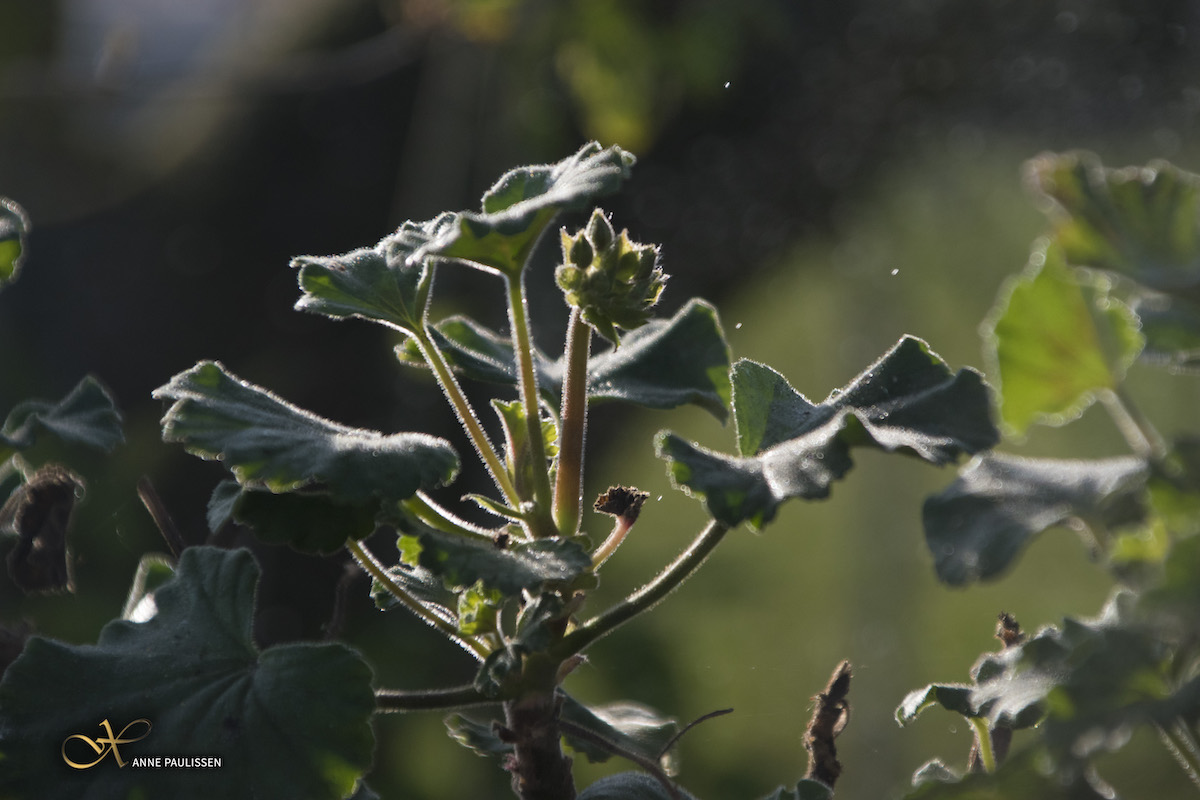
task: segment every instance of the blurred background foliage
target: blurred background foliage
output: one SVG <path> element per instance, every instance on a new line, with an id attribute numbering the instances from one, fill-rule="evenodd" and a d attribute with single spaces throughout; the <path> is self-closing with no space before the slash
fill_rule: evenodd
<path id="1" fill-rule="evenodd" d="M 843 384 L 905 332 L 923 337 L 954 366 L 982 364 L 977 328 L 1004 277 L 1019 270 L 1044 223 L 1020 188 L 1019 164 L 1045 149 L 1092 148 L 1112 167 L 1164 157 L 1193 170 L 1200 97 L 1200 7 L 1182 0 L 741 0 L 562 0 L 3 0 L 0 33 L 0 193 L 23 203 L 35 224 L 23 277 L 0 296 L 0 411 L 27 397 L 59 398 L 87 371 L 110 385 L 127 419 L 127 443 L 107 459 L 39 451 L 33 459 L 65 458 L 89 479 L 89 495 L 74 526 L 77 595 L 31 598 L 0 588 L 0 617 L 73 641 L 89 641 L 120 608 L 139 555 L 164 546 L 133 488 L 147 474 L 190 542 L 205 541 L 204 502 L 222 471 L 161 443 L 152 389 L 203 357 L 221 359 L 234 372 L 302 406 L 351 425 L 449 435 L 469 463 L 451 498 L 481 480 L 428 376 L 396 368 L 388 335 L 374 327 L 295 314 L 291 256 L 341 252 L 376 241 L 403 221 L 476 206 L 479 194 L 509 166 L 560 159 L 588 139 L 620 144 L 640 156 L 630 188 L 607 206 L 637 240 L 662 242 L 668 284 L 663 314 L 697 294 L 717 302 L 736 354 L 771 363 L 814 400 Z M 992 585 L 953 592 L 936 584 L 919 525 L 920 500 L 952 479 L 951 472 L 866 454 L 828 502 L 789 506 L 761 536 L 738 531 L 678 596 L 597 646 L 569 684 L 586 701 L 634 698 L 686 719 L 729 705 L 737 712 L 696 729 L 681 744 L 684 783 L 705 797 L 758 797 L 804 770 L 800 738 L 810 699 L 843 656 L 855 663 L 852 723 L 839 742 L 845 768 L 838 796 L 869 799 L 894 794 L 927 757 L 963 765 L 970 740 L 960 721 L 934 715 L 901 732 L 890 715 L 907 690 L 934 680 L 962 680 L 1004 609 L 1029 628 L 1098 610 L 1110 582 L 1077 539 L 1064 530 L 1042 538 L 1009 576 Z M 372 611 L 363 579 L 351 580 L 342 608 L 332 602 L 344 565 L 258 547 L 265 569 L 257 631 L 262 643 L 324 636 L 328 621 L 368 653 L 383 686 L 425 687 L 469 680 L 473 662 L 412 620 Z M 682 547 L 701 523 L 700 505 L 672 490 L 649 442 L 660 427 L 727 449 L 733 435 L 702 415 L 595 410 L 589 493 L 621 481 L 652 493 L 632 540 L 609 565 L 592 609 L 635 587 Z M 449 742 L 437 716 L 381 718 L 373 784 L 384 798 L 507 797 L 507 775 Z M 1134 742 L 1105 777 L 1144 796 L 1170 796 L 1183 779 L 1157 742 Z M 1066 430 L 1039 429 L 1009 448 L 1037 454 L 1113 455 L 1123 447 L 1097 413 Z M 441 270 L 438 307 L 502 323 L 499 284 L 470 270 Z M 540 346 L 553 351 L 567 315 L 551 279 L 551 247 L 530 281 Z M 1183 424 L 1197 401 L 1138 366 L 1144 404 L 1168 435 Z M 580 785 L 607 770 L 580 764 Z"/>

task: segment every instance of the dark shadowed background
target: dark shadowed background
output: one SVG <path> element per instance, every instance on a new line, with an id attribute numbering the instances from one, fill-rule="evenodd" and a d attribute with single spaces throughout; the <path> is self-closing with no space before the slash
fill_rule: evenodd
<path id="1" fill-rule="evenodd" d="M 153 389 L 204 357 L 340 423 L 386 430 L 430 430 L 455 440 L 467 468 L 449 498 L 475 487 L 481 476 L 430 379 L 395 364 L 391 331 L 294 313 L 293 255 L 338 253 L 375 242 L 404 221 L 477 206 L 479 195 L 508 167 L 563 158 L 589 138 L 622 145 L 640 158 L 627 191 L 604 204 L 636 240 L 661 243 L 669 282 L 663 314 L 698 294 L 717 303 L 736 354 L 769 362 L 814 399 L 843 384 L 907 331 L 924 338 L 953 365 L 982 365 L 977 327 L 1004 276 L 1020 269 L 1043 222 L 1020 188 L 1020 163 L 1046 149 L 1092 148 L 1113 167 L 1165 157 L 1188 169 L 1200 166 L 1194 141 L 1200 105 L 1200 6 L 1192 2 L 1095 0 L 782 0 L 622 2 L 519 0 L 8 0 L 0 4 L 0 193 L 24 205 L 35 224 L 22 278 L 0 296 L 0 414 L 25 397 L 59 398 L 86 372 L 109 385 L 127 419 L 127 442 L 109 458 L 70 455 L 91 486 L 72 538 L 79 557 L 76 596 L 27 599 L 0 589 L 2 621 L 32 619 L 43 633 L 85 643 L 117 612 L 140 554 L 164 546 L 134 491 L 138 477 L 149 475 L 189 542 L 206 540 L 205 501 L 223 471 L 161 443 Z M 1029 628 L 1098 609 L 1109 583 L 1070 534 L 1049 535 L 998 585 L 953 592 L 936 584 L 920 532 L 919 506 L 951 473 L 865 454 L 829 502 L 787 508 L 761 537 L 738 531 L 698 576 L 660 610 L 599 644 L 571 682 L 589 702 L 631 697 L 686 719 L 728 705 L 737 712 L 699 728 L 682 742 L 683 783 L 705 798 L 757 797 L 799 777 L 805 763 L 800 741 L 810 698 L 843 656 L 857 665 L 838 796 L 867 799 L 894 795 L 927 757 L 963 765 L 970 734 L 947 715 L 900 731 L 890 713 L 908 689 L 935 680 L 959 680 L 989 639 L 996 612 L 1007 608 Z M 653 495 L 631 542 L 612 562 L 593 609 L 641 583 L 687 542 L 703 518 L 698 504 L 672 490 L 649 439 L 662 426 L 725 448 L 732 435 L 699 412 L 655 413 L 603 408 L 595 411 L 589 488 L 635 483 Z M 445 738 L 438 717 L 382 718 L 372 784 L 384 798 L 505 797 L 508 776 Z M 359 579 L 336 626 L 369 654 L 381 685 L 415 688 L 468 681 L 473 662 L 410 619 L 375 612 Z M 262 643 L 324 636 L 343 564 L 258 548 L 265 570 L 257 632 Z M 443 269 L 438 275 L 438 307 L 504 323 L 499 282 L 476 271 Z M 1019 447 L 1029 452 L 1108 454 L 1121 448 L 1101 420 L 1086 418 L 1070 432 L 1038 431 Z M 529 278 L 539 345 L 554 352 L 566 312 L 550 277 L 556 253 L 549 247 Z M 1165 754 L 1136 744 L 1110 777 L 1129 771 L 1175 779 Z M 1170 426 L 1197 398 L 1154 394 L 1145 403 Z M 614 767 L 580 767 L 581 782 Z"/>

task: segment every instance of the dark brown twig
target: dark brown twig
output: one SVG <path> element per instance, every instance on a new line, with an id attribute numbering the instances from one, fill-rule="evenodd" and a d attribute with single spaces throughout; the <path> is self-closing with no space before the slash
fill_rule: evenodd
<path id="1" fill-rule="evenodd" d="M 182 552 L 187 546 L 174 522 L 157 492 L 148 478 L 144 476 L 137 482 L 137 491 L 139 498 L 151 516 L 155 524 L 175 558 L 179 557 Z"/>
<path id="2" fill-rule="evenodd" d="M 837 758 L 835 740 L 848 723 L 850 707 L 847 699 L 851 675 L 851 664 L 847 661 L 842 661 L 832 674 L 824 691 L 814 697 L 815 706 L 812 717 L 804 735 L 804 745 L 809 754 L 809 766 L 805 778 L 821 781 L 832 789 L 841 773 L 842 767 Z"/>

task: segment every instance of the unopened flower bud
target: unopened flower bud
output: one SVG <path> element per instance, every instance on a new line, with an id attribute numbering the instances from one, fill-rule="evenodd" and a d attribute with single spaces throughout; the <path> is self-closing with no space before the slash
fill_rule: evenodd
<path id="1" fill-rule="evenodd" d="M 616 329 L 633 330 L 646 322 L 665 285 L 666 276 L 658 265 L 659 247 L 632 242 L 625 230 L 617 237 L 604 211 L 596 210 L 584 230 L 572 235 L 562 232 L 563 265 L 556 270 L 556 281 L 564 293 L 568 304 L 580 309 L 583 320 L 597 332 L 615 344 L 619 343 Z"/>

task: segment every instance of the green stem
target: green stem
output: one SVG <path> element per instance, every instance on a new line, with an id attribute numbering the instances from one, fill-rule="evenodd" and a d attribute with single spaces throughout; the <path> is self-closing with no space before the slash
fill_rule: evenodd
<path id="1" fill-rule="evenodd" d="M 482 644 L 471 637 L 464 637 L 452 623 L 427 607 L 391 578 L 384 567 L 361 542 L 351 539 L 345 545 L 360 566 L 382 585 L 403 605 L 420 618 L 472 654 L 481 661 L 487 657 L 489 650 Z"/>
<path id="2" fill-rule="evenodd" d="M 1167 455 L 1168 449 L 1162 437 L 1150 421 L 1144 415 L 1123 386 L 1118 385 L 1115 389 L 1100 393 L 1100 398 L 1119 431 L 1134 452 L 1139 456 L 1154 462 L 1161 462 Z"/>
<path id="3" fill-rule="evenodd" d="M 443 354 L 433 341 L 424 327 L 412 336 L 423 358 L 435 375 L 446 397 L 480 457 L 491 474 L 493 480 L 511 506 L 518 507 L 520 500 L 508 471 L 482 428 L 472 407 L 464 395 Z"/>
<path id="4" fill-rule="evenodd" d="M 493 537 L 491 532 L 460 518 L 441 506 L 422 492 L 417 492 L 414 496 L 405 501 L 404 506 L 420 520 L 430 527 L 436 530 L 477 540 L 491 542 Z"/>
<path id="5" fill-rule="evenodd" d="M 657 577 L 620 602 L 565 636 L 553 652 L 554 657 L 562 659 L 579 652 L 628 621 L 657 604 L 672 592 L 697 570 L 728 531 L 729 527 L 712 520 L 684 551 Z"/>
<path id="6" fill-rule="evenodd" d="M 992 745 L 992 738 L 987 719 L 979 717 L 967 717 L 968 721 L 974 728 L 980 761 L 986 773 L 993 773 L 996 768 L 996 761 Z"/>
<path id="7" fill-rule="evenodd" d="M 473 706 L 492 704 L 496 702 L 483 695 L 471 684 L 465 686 L 436 690 L 409 691 L 384 689 L 376 689 L 376 713 L 386 713 L 439 710 L 448 710 Z"/>
<path id="8" fill-rule="evenodd" d="M 533 362 L 532 342 L 528 319 L 522 272 L 521 276 L 505 277 L 508 294 L 510 321 L 515 357 L 517 361 L 520 397 L 526 413 L 533 479 L 533 510 L 529 521 L 530 533 L 536 538 L 551 536 L 556 533 L 551 513 L 552 495 L 542 429 L 537 385 Z"/>
<path id="9" fill-rule="evenodd" d="M 562 536 L 573 536 L 578 532 L 582 513 L 583 465 L 587 417 L 587 378 L 591 333 L 591 328 L 582 320 L 579 308 L 573 308 L 568 325 L 566 353 L 566 370 L 563 388 L 560 423 L 558 463 L 554 493 L 554 520 Z"/>
<path id="10" fill-rule="evenodd" d="M 1182 722 L 1172 726 L 1170 730 L 1166 727 L 1161 725 L 1156 726 L 1164 746 L 1195 786 L 1200 790 L 1200 770 L 1195 762 L 1198 758 L 1198 753 L 1193 749 L 1195 740 L 1188 742 L 1192 738 Z M 1181 733 L 1180 728 L 1184 729 Z"/>

